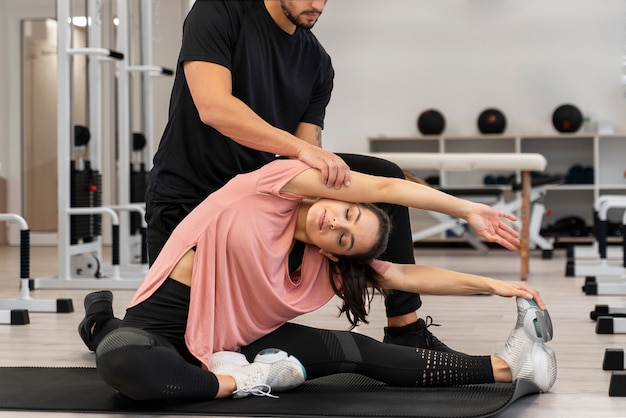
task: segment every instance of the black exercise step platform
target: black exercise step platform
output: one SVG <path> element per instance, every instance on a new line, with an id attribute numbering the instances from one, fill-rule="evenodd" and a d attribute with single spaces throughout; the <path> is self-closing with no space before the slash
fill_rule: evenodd
<path id="1" fill-rule="evenodd" d="M 602 316 L 615 317 L 626 317 L 626 306 L 621 306 L 619 307 L 607 305 L 595 305 L 594 311 L 590 311 L 590 319 L 595 321 L 598 317 Z"/>
<path id="2" fill-rule="evenodd" d="M 626 371 L 612 371 L 611 374 L 609 389 L 609 396 L 616 397 L 626 397 Z"/>
<path id="3" fill-rule="evenodd" d="M 594 277 L 586 277 L 585 283 L 582 287 L 582 291 L 587 295 L 626 295 L 626 279 L 620 278 L 609 278 L 607 279 L 603 278 L 599 280 Z"/>
<path id="4" fill-rule="evenodd" d="M 626 333 L 626 318 L 605 316 L 598 316 L 596 323 L 596 334 L 622 334 Z"/>
<path id="5" fill-rule="evenodd" d="M 615 348 L 606 348 L 605 351 L 603 361 L 603 370 L 625 370 L 625 354 L 623 348 L 619 349 Z"/>

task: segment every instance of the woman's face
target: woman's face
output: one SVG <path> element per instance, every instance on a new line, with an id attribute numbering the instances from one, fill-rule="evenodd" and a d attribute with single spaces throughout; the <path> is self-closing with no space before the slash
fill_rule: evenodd
<path id="1" fill-rule="evenodd" d="M 305 231 L 312 243 L 321 249 L 338 256 L 345 255 L 358 255 L 367 253 L 376 243 L 379 231 L 379 221 L 377 216 L 371 211 L 357 204 L 329 199 L 318 199 L 310 208 L 307 213 Z"/>

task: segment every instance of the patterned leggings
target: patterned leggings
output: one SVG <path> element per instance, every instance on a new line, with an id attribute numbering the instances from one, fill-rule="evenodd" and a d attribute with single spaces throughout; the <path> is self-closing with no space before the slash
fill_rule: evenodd
<path id="1" fill-rule="evenodd" d="M 169 278 L 154 295 L 140 305 L 130 309 L 121 324 L 116 320 L 101 330 L 106 333 L 96 351 L 97 368 L 103 379 L 125 396 L 138 400 L 171 399 L 213 399 L 217 393 L 218 381 L 214 374 L 201 368 L 185 347 L 183 338 L 189 301 L 189 288 Z M 422 387 L 490 383 L 494 382 L 490 356 L 467 356 L 382 343 L 369 337 L 352 332 L 319 329 L 292 323 L 288 323 L 268 335 L 241 349 L 250 362 L 263 348 L 279 348 L 298 358 L 305 367 L 309 379 L 339 373 L 358 373 L 394 386 Z"/>

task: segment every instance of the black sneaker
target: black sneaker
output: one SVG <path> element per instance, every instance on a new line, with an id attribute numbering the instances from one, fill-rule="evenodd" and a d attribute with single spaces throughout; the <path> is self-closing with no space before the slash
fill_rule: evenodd
<path id="1" fill-rule="evenodd" d="M 86 345 L 91 351 L 95 351 L 96 347 L 92 340 L 92 328 L 95 323 L 100 320 L 106 320 L 114 317 L 112 305 L 113 295 L 111 291 L 105 290 L 103 291 L 93 292 L 87 295 L 84 300 L 85 316 L 78 326 L 78 331 L 81 338 Z"/>
<path id="2" fill-rule="evenodd" d="M 431 326 L 440 326 L 433 323 L 432 317 L 427 316 L 425 321 L 420 318 L 417 322 L 401 327 L 384 327 L 384 337 L 383 342 L 393 344 L 419 348 L 464 355 L 465 354 L 452 349 L 442 342 L 427 329 Z"/>

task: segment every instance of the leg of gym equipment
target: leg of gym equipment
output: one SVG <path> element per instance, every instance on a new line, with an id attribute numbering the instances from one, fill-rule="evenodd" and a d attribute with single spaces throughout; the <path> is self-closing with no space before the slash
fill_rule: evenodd
<path id="1" fill-rule="evenodd" d="M 595 276 L 587 277 L 582 290 L 588 295 L 626 295 L 626 266 L 622 266 L 622 274 L 615 276 Z M 626 265 L 626 237 L 624 234 L 626 231 L 626 211 L 623 216 L 621 230 L 622 228 L 622 247 L 624 260 L 624 264 Z M 608 306 L 607 310 L 612 310 Z M 593 317 L 593 312 L 591 314 Z"/>
<path id="2" fill-rule="evenodd" d="M 590 245 L 578 245 L 573 247 L 567 257 L 573 261 L 590 259 L 593 260 L 599 260 L 600 256 L 599 251 L 598 240 L 597 242 L 598 233 L 599 215 L 600 209 L 605 202 L 618 199 L 626 199 L 626 195 L 603 195 L 598 197 L 593 207 L 594 217 L 594 233 L 595 241 Z M 622 259 L 621 249 L 617 248 L 608 247 L 606 255 L 608 259 Z"/>
<path id="3" fill-rule="evenodd" d="M 141 263 L 136 270 L 143 277 L 148 270 L 147 251 L 146 236 L 147 224 L 145 220 L 145 206 L 141 204 L 132 203 L 125 206 L 120 205 L 110 206 L 109 208 L 119 212 L 132 212 L 132 214 L 136 214 L 141 221 L 139 229 L 140 243 L 141 247 L 140 252 Z"/>
<path id="4" fill-rule="evenodd" d="M 112 272 L 110 277 L 98 279 L 77 279 L 59 280 L 55 278 L 39 278 L 31 280 L 31 288 L 35 289 L 40 288 L 49 288 L 62 289 L 70 287 L 85 289 L 99 289 L 103 288 L 112 289 L 136 289 L 140 283 L 140 279 L 135 280 L 127 279 L 123 279 L 120 275 L 119 254 L 120 256 L 119 233 L 119 218 L 116 212 L 112 209 L 108 207 L 97 207 L 93 208 L 69 208 L 66 212 L 70 215 L 86 215 L 98 213 L 110 215 L 112 222 Z M 68 286 L 68 284 L 75 284 L 75 286 Z"/>
<path id="5" fill-rule="evenodd" d="M 607 305 L 595 305 L 594 310 L 590 312 L 590 319 L 595 320 L 600 316 L 619 317 L 626 317 L 626 306 L 621 306 L 619 307 Z"/>
<path id="6" fill-rule="evenodd" d="M 607 348 L 604 355 L 603 362 L 602 370 L 624 370 L 626 365 L 625 358 L 626 360 L 624 348 L 619 349 L 615 348 Z"/>
<path id="7" fill-rule="evenodd" d="M 598 244 L 599 260 L 575 260 L 574 267 L 574 275 L 581 276 L 589 276 L 598 278 L 611 277 L 623 277 L 625 274 L 624 262 L 626 259 L 622 250 L 621 259 L 609 261 L 607 254 L 607 236 L 608 212 L 613 209 L 626 209 L 626 196 L 604 196 L 599 206 L 597 226 L 595 226 L 596 232 L 596 240 Z"/>
<path id="8" fill-rule="evenodd" d="M 35 299 L 30 296 L 30 229 L 25 219 L 18 215 L 14 214 L 0 214 L 0 221 L 17 221 L 20 225 L 20 297 L 16 299 L 0 299 L 0 311 L 7 310 L 12 313 L 8 316 L 9 322 L 0 322 L 12 324 L 22 322 L 28 323 L 28 312 L 70 313 L 74 311 L 72 299 Z M 24 312 L 19 316 L 18 311 Z M 20 320 L 20 316 L 25 319 Z"/>
<path id="9" fill-rule="evenodd" d="M 542 258 L 551 258 L 554 247 L 554 238 L 544 238 L 540 233 L 542 221 L 546 211 L 545 205 L 540 200 L 547 194 L 547 185 L 563 181 L 561 176 L 556 175 L 532 180 L 530 194 L 530 201 L 532 204 L 529 227 L 529 248 L 537 248 L 542 250 Z M 506 205 L 501 209 L 514 213 L 520 213 L 522 204 L 522 200 L 519 195 L 518 197 Z M 511 189 L 517 192 L 522 188 L 521 184 L 514 184 Z M 521 222 L 518 220 L 515 224 L 518 229 L 521 229 Z"/>
<path id="10" fill-rule="evenodd" d="M 596 334 L 622 334 L 626 333 L 626 318 L 616 317 L 601 316 L 597 318 L 596 325 Z"/>
<path id="11" fill-rule="evenodd" d="M 546 184 L 562 180 L 560 176 L 553 176 L 541 181 L 533 182 L 530 194 L 530 201 L 534 202 L 532 208 L 529 227 L 529 240 L 531 248 L 541 248 L 544 252 L 543 257 L 548 258 L 547 254 L 551 255 L 553 248 L 553 240 L 544 238 L 540 233 L 542 220 L 545 213 L 545 206 L 537 201 L 546 194 Z M 465 221 L 452 217 L 432 212 L 428 213 L 438 220 L 439 224 L 412 233 L 413 243 L 441 232 L 451 231 L 459 236 L 463 236 L 471 245 L 482 253 L 488 252 L 488 247 L 483 244 L 478 237 L 465 229 Z M 519 196 L 510 202 L 506 202 L 502 196 L 502 190 L 496 189 L 464 190 L 443 190 L 452 194 L 462 194 L 464 198 L 483 201 L 485 197 L 496 198 L 495 202 L 490 204 L 495 208 L 511 213 L 520 212 L 522 205 L 522 200 Z M 416 182 L 424 183 L 419 179 L 405 171 L 406 178 Z M 517 221 L 515 225 L 517 229 L 521 229 L 521 222 Z M 521 186 L 513 185 L 513 190 L 518 191 Z"/>

